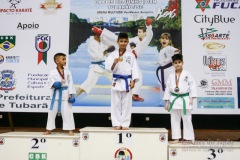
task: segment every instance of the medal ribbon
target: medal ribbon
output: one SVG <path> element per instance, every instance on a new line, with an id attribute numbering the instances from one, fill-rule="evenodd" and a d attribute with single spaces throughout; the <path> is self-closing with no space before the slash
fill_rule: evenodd
<path id="1" fill-rule="evenodd" d="M 62 78 L 62 79 L 66 79 L 64 77 L 64 69 L 61 70 L 63 71 L 62 74 L 58 68 L 57 69 L 58 72 Z"/>
<path id="2" fill-rule="evenodd" d="M 177 78 L 177 74 L 175 74 L 175 77 L 176 87 L 174 88 L 178 88 L 178 86 L 180 78 L 181 72 Z"/>

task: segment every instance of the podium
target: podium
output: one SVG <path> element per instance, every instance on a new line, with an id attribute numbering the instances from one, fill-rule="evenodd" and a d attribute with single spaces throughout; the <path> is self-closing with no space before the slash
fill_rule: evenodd
<path id="1" fill-rule="evenodd" d="M 87 127 L 80 130 L 80 160 L 133 160 L 167 160 L 168 134 L 168 130 L 161 128 L 131 128 L 128 130 L 113 130 L 113 128 L 95 127 Z"/>
<path id="2" fill-rule="evenodd" d="M 240 142 L 228 141 L 195 141 L 197 142 L 193 145 L 189 143 L 191 142 L 183 142 L 176 144 L 169 144 L 168 149 L 169 147 L 169 160 L 189 160 L 193 159 L 196 160 L 234 160 L 239 159 L 240 155 Z"/>
<path id="3" fill-rule="evenodd" d="M 54 132 L 50 135 L 45 135 L 41 132 L 10 132 L 6 133 L 0 134 L 0 154 L 1 160 L 70 160 L 68 159 L 75 160 L 79 160 L 79 134 L 73 136 L 69 136 L 68 133 L 60 133 Z"/>

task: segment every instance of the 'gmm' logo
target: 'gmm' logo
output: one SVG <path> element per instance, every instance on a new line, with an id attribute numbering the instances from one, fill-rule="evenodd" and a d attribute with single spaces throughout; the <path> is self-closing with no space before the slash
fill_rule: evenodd
<path id="1" fill-rule="evenodd" d="M 210 8 L 209 4 L 210 0 L 196 0 L 197 4 L 196 8 L 199 9 L 199 7 L 202 11 L 203 13 L 205 10 L 206 9 L 210 9 Z"/>
<path id="2" fill-rule="evenodd" d="M 1 48 L 6 51 L 7 51 L 14 47 L 15 45 L 16 36 L 0 36 L 0 48 Z"/>

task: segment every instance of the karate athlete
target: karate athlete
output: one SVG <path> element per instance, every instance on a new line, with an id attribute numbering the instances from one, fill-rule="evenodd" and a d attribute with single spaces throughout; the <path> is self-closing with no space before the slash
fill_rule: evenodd
<path id="1" fill-rule="evenodd" d="M 171 57 L 175 54 L 177 54 L 181 51 L 179 50 L 173 46 L 171 35 L 168 33 L 162 33 L 159 40 L 161 45 L 161 47 L 160 51 L 158 55 L 158 60 L 159 66 L 156 71 L 157 76 L 160 83 L 160 106 L 164 107 L 165 105 L 165 101 L 164 103 L 163 96 L 164 94 L 166 81 L 170 74 L 171 73 L 174 71 L 174 67 L 172 65 L 172 61 Z"/>
<path id="2" fill-rule="evenodd" d="M 111 91 L 111 115 L 112 125 L 116 131 L 121 129 L 126 130 L 129 128 L 131 120 L 132 95 L 132 87 L 133 89 L 135 84 L 139 79 L 137 64 L 135 56 L 128 50 L 126 49 L 129 41 L 128 42 L 128 37 L 127 33 L 119 33 L 117 42 L 119 46 L 119 49 L 110 54 L 108 58 L 106 60 L 106 69 L 113 73 L 113 79 Z"/>
<path id="3" fill-rule="evenodd" d="M 195 82 L 193 78 L 189 72 L 185 70 L 183 70 L 183 56 L 180 54 L 175 54 L 172 58 L 172 62 L 175 69 L 174 73 L 170 74 L 167 81 L 166 88 L 163 99 L 165 100 L 165 109 L 169 111 L 170 112 L 171 110 L 171 119 L 172 137 L 173 141 L 169 143 L 178 143 L 180 138 L 181 138 L 181 117 L 183 121 L 183 139 L 189 141 L 191 141 L 194 145 L 194 140 L 195 138 L 193 129 L 191 112 L 193 103 L 193 99 L 197 97 L 196 87 Z"/>
<path id="4" fill-rule="evenodd" d="M 91 65 L 89 66 L 89 70 L 87 79 L 81 84 L 79 89 L 77 90 L 76 97 L 80 95 L 82 92 L 86 92 L 88 95 L 92 89 L 96 84 L 100 76 L 106 76 L 109 81 L 111 82 L 112 78 L 112 74 L 105 70 L 105 60 L 109 53 L 115 50 L 115 47 L 113 46 L 108 47 L 107 45 L 103 45 L 100 39 L 100 34 L 97 32 L 92 31 L 94 36 L 90 37 L 90 41 L 88 47 L 88 53 L 90 54 L 91 58 Z"/>
<path id="5" fill-rule="evenodd" d="M 74 135 L 73 130 L 75 130 L 75 126 L 72 108 L 72 104 L 70 103 L 74 103 L 74 100 L 73 95 L 75 94 L 75 90 L 73 86 L 73 82 L 71 72 L 63 67 L 66 66 L 66 55 L 62 53 L 58 53 L 54 55 L 54 62 L 55 62 L 57 66 L 54 70 L 50 71 L 48 78 L 48 84 L 53 93 L 50 109 L 48 113 L 47 125 L 46 127 L 47 131 L 43 134 L 46 135 L 51 134 L 51 131 L 56 128 L 55 125 L 55 120 L 57 112 L 61 112 L 62 117 L 63 121 L 63 130 L 69 130 L 69 135 Z"/>
<path id="6" fill-rule="evenodd" d="M 144 27 L 139 27 L 138 30 L 138 36 L 129 39 L 130 44 L 131 43 L 134 43 L 136 47 L 134 48 L 133 46 L 133 48 L 129 45 L 127 46 L 127 50 L 129 50 L 135 55 L 136 59 L 143 51 L 148 45 L 152 39 L 153 35 L 152 26 L 152 19 L 148 18 L 147 17 L 145 24 L 146 24 L 146 28 Z M 100 33 L 102 42 L 107 45 L 114 45 L 116 49 L 117 47 L 118 49 L 117 39 L 117 35 L 110 31 L 105 28 L 102 30 L 97 29 L 95 26 L 94 31 Z M 143 98 L 139 96 L 141 90 L 142 84 L 142 79 L 143 79 L 141 71 L 139 67 L 140 66 L 136 66 L 138 67 L 139 76 L 139 80 L 135 85 L 135 86 L 132 91 L 132 93 L 133 91 L 132 100 L 137 101 L 144 101 L 144 99 Z"/>

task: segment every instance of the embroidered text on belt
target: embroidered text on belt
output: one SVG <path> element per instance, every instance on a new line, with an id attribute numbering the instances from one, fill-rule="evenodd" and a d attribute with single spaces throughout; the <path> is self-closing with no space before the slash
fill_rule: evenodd
<path id="1" fill-rule="evenodd" d="M 117 80 L 120 79 L 124 79 L 125 81 L 126 86 L 126 90 L 128 93 L 129 89 L 128 78 L 132 78 L 132 75 L 123 75 L 117 74 L 113 74 L 113 77 L 115 78 L 114 81 L 115 84 Z"/>
<path id="2" fill-rule="evenodd" d="M 90 63 L 92 64 L 96 64 L 100 66 L 101 68 L 105 69 L 105 63 L 104 65 L 105 61 L 104 59 L 103 61 L 93 62 Z"/>
<path id="3" fill-rule="evenodd" d="M 172 96 L 176 96 L 175 97 L 170 105 L 170 108 L 168 110 L 169 113 L 172 109 L 173 105 L 178 98 L 181 98 L 183 101 L 183 112 L 185 116 L 186 114 L 186 102 L 184 98 L 185 96 L 189 96 L 189 93 L 181 94 L 180 94 L 171 93 Z"/>
<path id="4" fill-rule="evenodd" d="M 162 85 L 163 92 L 164 90 L 165 92 L 165 88 L 164 75 L 164 69 L 166 69 L 172 66 L 172 63 L 168 63 L 168 64 L 163 66 L 159 66 L 156 71 L 156 74 L 158 79 Z M 158 74 L 158 73 L 159 69 L 161 72 L 161 82 Z"/>
<path id="5" fill-rule="evenodd" d="M 62 91 L 67 89 L 69 87 L 65 86 L 60 87 L 62 88 L 56 89 L 55 87 L 53 94 L 51 103 L 50 108 L 50 110 L 53 110 L 54 103 L 56 96 L 56 91 L 59 90 L 59 94 L 58 105 L 58 113 L 62 112 L 61 111 L 62 96 Z"/>

